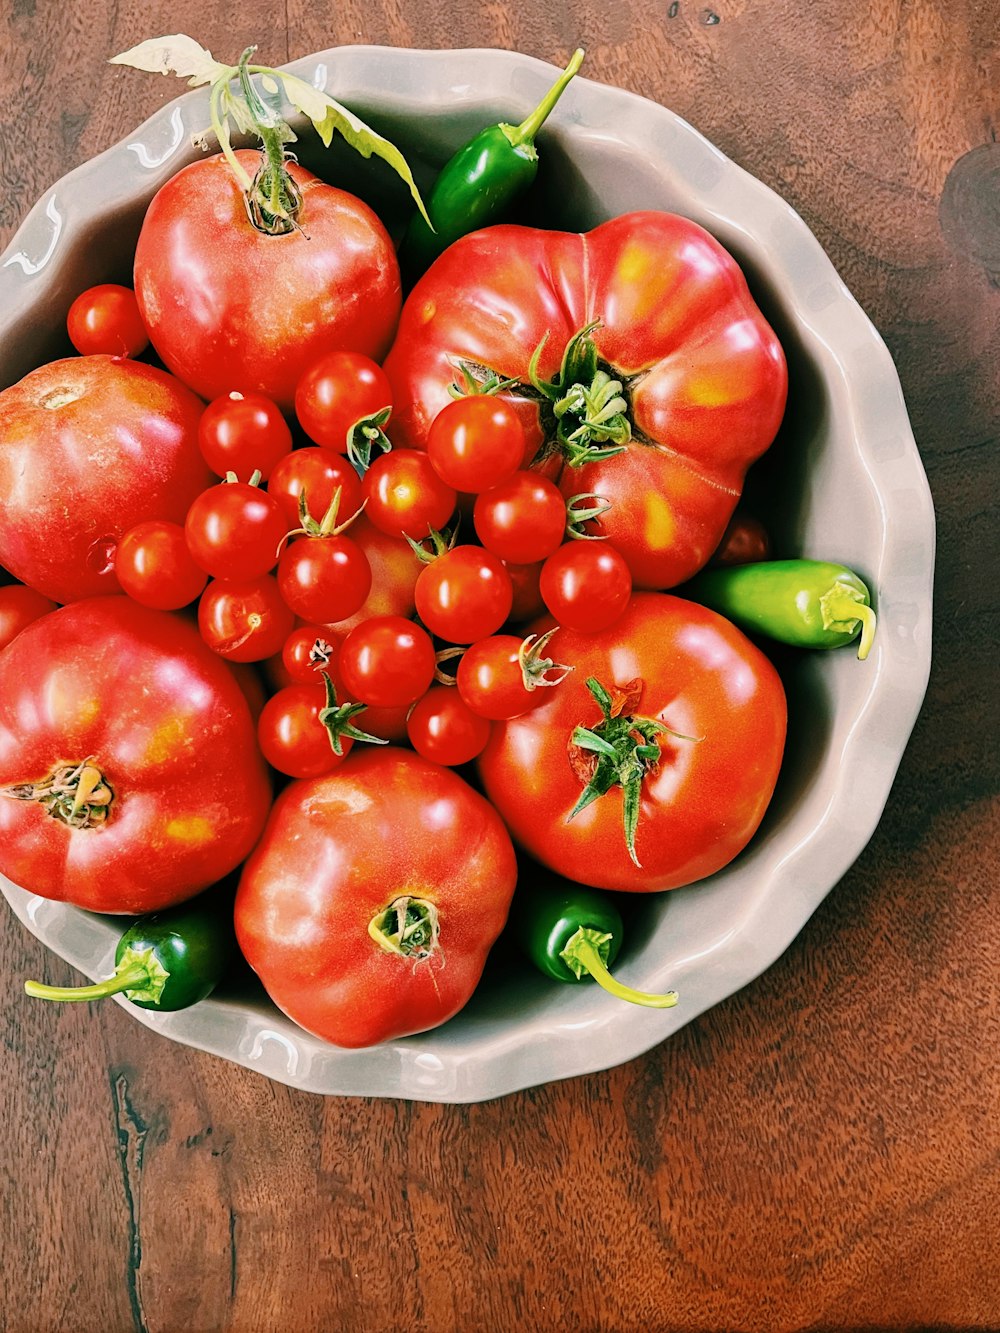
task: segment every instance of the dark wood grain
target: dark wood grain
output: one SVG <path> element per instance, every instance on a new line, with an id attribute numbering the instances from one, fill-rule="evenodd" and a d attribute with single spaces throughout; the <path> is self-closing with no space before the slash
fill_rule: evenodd
<path id="1" fill-rule="evenodd" d="M 71 973 L 11 920 L 1 927 L 0 1325 L 12 1333 L 89 1330 L 615 1330 L 997 1329 L 1000 1325 L 1000 973 L 997 522 L 1000 331 L 993 148 L 980 161 L 978 180 L 950 175 L 962 160 L 997 141 L 998 13 L 995 0 L 719 0 L 709 24 L 695 0 L 465 6 L 454 0 L 309 5 L 214 7 L 187 0 L 101 8 L 76 0 L 5 0 L 0 39 L 0 242 L 47 185 L 175 95 L 173 84 L 108 67 L 106 57 L 158 31 L 186 31 L 228 58 L 254 39 L 275 63 L 337 42 L 427 46 L 502 45 L 562 63 L 577 43 L 588 47 L 587 73 L 667 103 L 798 208 L 886 338 L 897 364 L 937 505 L 939 529 L 935 663 L 926 704 L 874 841 L 781 960 L 755 983 L 640 1060 L 610 1072 L 467 1108 L 313 1098 L 155 1038 L 116 1007 L 46 1008 L 18 997 L 23 976 L 69 982 Z"/>

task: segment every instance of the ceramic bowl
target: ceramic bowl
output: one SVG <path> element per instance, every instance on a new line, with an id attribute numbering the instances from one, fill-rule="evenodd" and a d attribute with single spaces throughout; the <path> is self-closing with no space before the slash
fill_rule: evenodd
<path id="1" fill-rule="evenodd" d="M 788 354 L 791 386 L 787 417 L 775 446 L 751 474 L 750 488 L 782 554 L 811 554 L 855 567 L 872 586 L 880 620 L 874 650 L 864 664 L 850 651 L 780 655 L 790 706 L 789 746 L 775 798 L 761 829 L 744 854 L 708 882 L 636 903 L 618 972 L 627 983 L 649 990 L 678 989 L 681 1003 L 666 1012 L 635 1009 L 596 988 L 552 985 L 501 948 L 469 1007 L 440 1030 L 362 1051 L 339 1052 L 304 1033 L 278 1012 L 250 978 L 186 1012 L 157 1016 L 129 1007 L 134 1018 L 169 1038 L 216 1053 L 275 1079 L 320 1093 L 468 1103 L 622 1063 L 647 1050 L 755 977 L 779 956 L 865 846 L 876 825 L 924 694 L 930 663 L 934 521 L 928 489 L 888 350 L 797 213 L 670 111 L 636 96 L 577 77 L 540 137 L 542 169 L 523 216 L 542 225 L 581 230 L 634 208 L 680 211 L 705 226 L 737 257 Z M 130 281 L 131 253 L 145 207 L 167 178 L 198 155 L 190 137 L 208 124 L 207 95 L 202 89 L 174 100 L 113 148 L 69 174 L 41 197 L 0 261 L 0 385 L 67 351 L 63 321 L 74 295 L 98 281 Z M 557 72 L 547 63 L 503 50 L 416 51 L 360 47 L 327 50 L 290 67 L 350 106 L 405 150 L 423 184 L 458 145 L 489 122 L 516 121 L 534 106 Z M 1 886 L 20 922 L 88 978 L 109 974 L 119 923 L 39 898 L 6 882 Z M 391 224 L 402 218 L 407 199 L 382 166 L 302 139 L 301 160 L 375 204 Z"/>

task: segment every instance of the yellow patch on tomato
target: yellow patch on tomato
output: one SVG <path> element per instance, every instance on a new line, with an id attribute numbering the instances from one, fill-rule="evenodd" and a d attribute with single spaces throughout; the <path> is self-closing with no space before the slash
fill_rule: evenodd
<path id="1" fill-rule="evenodd" d="M 662 495 L 651 491 L 646 497 L 645 512 L 645 539 L 648 546 L 655 550 L 667 549 L 674 541 L 676 525 L 674 514 L 666 498 Z"/>
<path id="2" fill-rule="evenodd" d="M 193 814 L 174 818 L 167 823 L 165 830 L 167 838 L 190 845 L 198 845 L 211 841 L 214 836 L 214 828 L 210 821 L 203 816 Z"/>
<path id="3" fill-rule="evenodd" d="M 187 719 L 175 716 L 162 721 L 150 734 L 145 749 L 145 759 L 147 763 L 158 764 L 166 762 L 187 743 L 189 735 Z"/>
<path id="4" fill-rule="evenodd" d="M 718 374 L 702 373 L 693 378 L 686 387 L 684 397 L 689 405 L 701 408 L 713 408 L 725 406 L 732 403 L 738 396 L 738 386 L 734 384 L 733 371 L 723 369 Z"/>

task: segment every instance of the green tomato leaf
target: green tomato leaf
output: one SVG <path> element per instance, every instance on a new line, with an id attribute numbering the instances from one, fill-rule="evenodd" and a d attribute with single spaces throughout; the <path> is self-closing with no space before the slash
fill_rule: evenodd
<path id="1" fill-rule="evenodd" d="M 113 58 L 108 62 L 166 75 L 173 74 L 186 79 L 191 87 L 214 83 L 228 74 L 231 68 L 216 62 L 211 54 L 190 37 L 183 34 L 176 34 L 147 40 Z"/>

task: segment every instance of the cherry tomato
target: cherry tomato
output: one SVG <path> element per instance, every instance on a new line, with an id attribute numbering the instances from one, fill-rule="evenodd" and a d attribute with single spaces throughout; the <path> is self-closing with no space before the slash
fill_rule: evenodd
<path id="1" fill-rule="evenodd" d="M 583 539 L 565 543 L 544 563 L 540 578 L 540 591 L 546 606 L 560 625 L 577 630 L 603 630 L 615 622 L 628 606 L 632 588 L 632 580 L 627 563 L 617 550 L 604 541 Z"/>
<path id="2" fill-rule="evenodd" d="M 74 348 L 83 355 L 104 354 L 119 357 L 135 357 L 145 350 L 150 340 L 133 289 L 114 284 L 103 284 L 88 289 L 79 295 L 71 305 L 67 318 L 67 329 Z"/>
<path id="3" fill-rule="evenodd" d="M 382 616 L 369 619 L 351 631 L 341 646 L 339 661 L 340 675 L 349 698 L 378 707 L 394 707 L 415 702 L 427 691 L 433 679 L 436 662 L 432 641 L 426 632 L 412 622 L 397 616 Z"/>
<path id="4" fill-rule="evenodd" d="M 333 637 L 324 625 L 306 624 L 294 628 L 282 647 L 281 658 L 284 668 L 291 680 L 297 683 L 314 683 L 320 680 L 320 672 L 335 673 L 339 654 L 339 639 Z"/>
<path id="5" fill-rule="evenodd" d="M 372 571 L 372 586 L 368 598 L 354 615 L 330 627 L 336 634 L 343 637 L 359 624 L 373 616 L 392 615 L 408 618 L 414 613 L 414 588 L 423 566 L 403 537 L 391 537 L 369 523 L 362 513 L 350 526 L 350 536 L 363 550 Z"/>
<path id="6" fill-rule="evenodd" d="M 349 434 L 358 422 L 378 415 L 391 408 L 392 396 L 388 380 L 379 365 L 369 357 L 356 352 L 336 351 L 327 354 L 309 368 L 299 381 L 295 395 L 295 409 L 298 420 L 306 434 L 319 445 L 328 447 L 343 455 L 347 451 Z"/>
<path id="7" fill-rule="evenodd" d="M 731 566 L 761 562 L 769 559 L 771 547 L 768 532 L 760 521 L 748 513 L 738 509 L 730 520 L 722 539 L 710 562 L 714 566 Z"/>
<path id="8" fill-rule="evenodd" d="M 287 605 L 301 618 L 318 623 L 330 623 L 342 620 L 356 613 L 366 601 L 372 584 L 371 568 L 362 548 L 346 534 L 326 536 L 304 536 L 284 548 L 279 561 L 277 576 L 280 592 Z"/>
<path id="9" fill-rule="evenodd" d="M 271 574 L 248 580 L 217 580 L 210 583 L 202 595 L 198 609 L 199 628 L 203 638 L 212 649 L 227 660 L 239 662 L 261 661 L 278 653 L 294 625 L 294 615 L 281 598 L 276 579 Z"/>
<path id="10" fill-rule="evenodd" d="M 189 550 L 183 526 L 163 520 L 152 520 L 136 525 L 124 534 L 117 546 L 115 556 L 115 573 L 123 591 L 139 604 L 161 610 L 176 610 L 188 605 L 200 595 L 207 583 L 207 574 L 195 562 Z"/>
<path id="11" fill-rule="evenodd" d="M 291 432 L 276 403 L 260 394 L 234 391 L 212 401 L 205 410 L 199 424 L 198 439 L 202 454 L 211 470 L 221 477 L 232 471 L 243 481 L 247 481 L 258 470 L 266 482 L 279 461 L 293 449 Z"/>
<path id="12" fill-rule="evenodd" d="M 462 493 L 478 494 L 491 488 L 518 470 L 523 462 L 526 445 L 525 433 L 519 417 L 508 404 L 490 395 L 463 397 L 447 404 L 435 418 L 427 439 L 427 453 L 438 475 L 450 486 Z"/>
<path id="13" fill-rule="evenodd" d="M 363 493 L 367 503 L 365 513 L 370 522 L 387 534 L 397 537 L 402 535 L 417 539 L 425 538 L 432 529 L 441 530 L 452 516 L 457 500 L 457 493 L 439 477 L 425 452 L 414 450 L 392 450 L 374 461 L 364 477 Z"/>
<path id="14" fill-rule="evenodd" d="M 29 624 L 57 608 L 57 604 L 33 589 L 22 585 L 11 585 L 0 588 L 0 651 L 4 648 Z"/>
<path id="15" fill-rule="evenodd" d="M 504 562 L 511 580 L 513 591 L 513 602 L 509 618 L 516 622 L 532 619 L 543 613 L 545 609 L 541 596 L 539 582 L 543 561 L 524 565 L 510 563 Z"/>
<path id="16" fill-rule="evenodd" d="M 549 662 L 550 671 L 546 671 L 544 662 L 538 662 L 535 669 L 527 668 L 531 689 L 525 681 L 524 654 L 524 639 L 514 635 L 492 635 L 472 644 L 460 659 L 456 676 L 456 684 L 459 695 L 470 710 L 483 718 L 494 720 L 508 720 L 519 716 L 539 705 L 549 692 L 547 687 L 556 685 L 565 673 L 566 667 Z"/>
<path id="17" fill-rule="evenodd" d="M 312 778 L 330 772 L 341 763 L 354 744 L 352 738 L 343 735 L 340 739 L 341 755 L 335 754 L 327 728 L 320 720 L 320 714 L 326 706 L 326 689 L 323 681 L 310 684 L 293 684 L 278 691 L 265 705 L 258 721 L 258 739 L 262 753 L 269 764 L 281 773 L 294 778 Z"/>
<path id="18" fill-rule="evenodd" d="M 534 563 L 545 559 L 557 549 L 564 539 L 566 523 L 566 504 L 560 489 L 550 480 L 532 471 L 518 471 L 476 499 L 474 510 L 475 531 L 485 547 L 505 560 L 521 564 Z"/>
<path id="19" fill-rule="evenodd" d="M 197 565 L 215 578 L 255 578 L 270 571 L 278 561 L 278 547 L 288 530 L 284 514 L 277 501 L 258 487 L 239 482 L 224 482 L 203 492 L 191 505 L 185 523 L 185 535 L 190 552 Z"/>
<path id="20" fill-rule="evenodd" d="M 470 643 L 491 634 L 505 622 L 511 611 L 513 592 L 510 577 L 500 560 L 482 548 L 467 545 L 456 547 L 437 557 L 422 570 L 415 586 L 415 606 L 421 620 L 433 634 L 451 643 Z"/>
<path id="21" fill-rule="evenodd" d="M 339 513 L 342 519 L 346 519 L 360 508 L 362 501 L 362 486 L 356 472 L 346 459 L 329 448 L 307 447 L 295 450 L 279 461 L 271 475 L 267 492 L 280 504 L 290 529 L 299 527 L 299 493 L 305 490 L 308 513 L 319 522 L 328 509 L 337 489 L 341 490 Z"/>
<path id="22" fill-rule="evenodd" d="M 415 750 L 425 758 L 446 766 L 457 766 L 468 762 L 480 754 L 485 747 L 490 735 L 490 722 L 469 709 L 453 686 L 438 685 L 431 688 L 411 709 L 407 724 L 407 734 Z"/>

